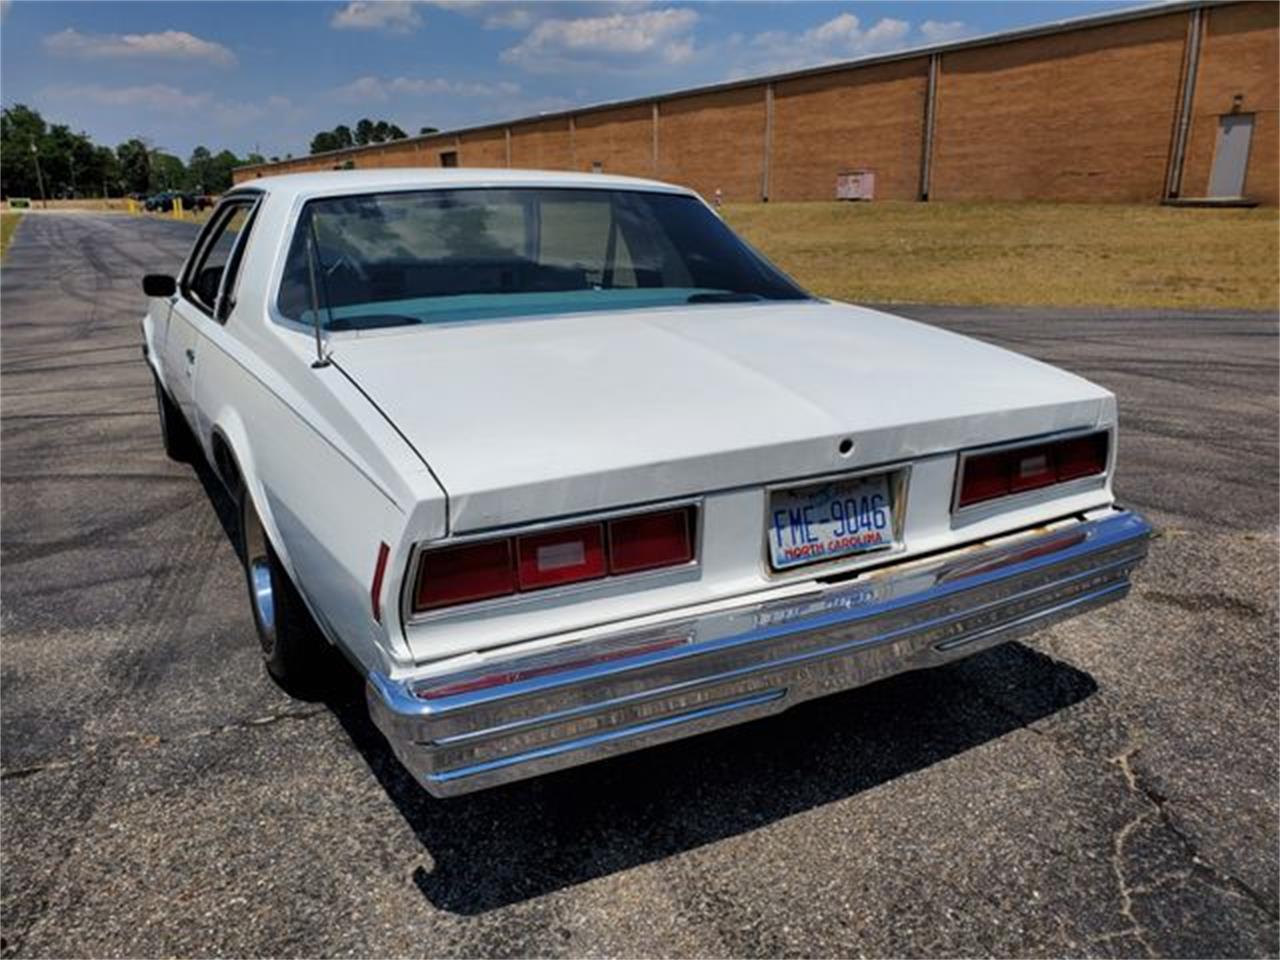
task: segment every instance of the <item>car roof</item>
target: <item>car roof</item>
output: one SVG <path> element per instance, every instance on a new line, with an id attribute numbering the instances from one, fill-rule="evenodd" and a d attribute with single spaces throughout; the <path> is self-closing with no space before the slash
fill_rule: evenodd
<path id="1" fill-rule="evenodd" d="M 282 175 L 249 180 L 236 184 L 233 190 L 252 189 L 265 191 L 273 195 L 297 198 L 354 193 L 370 193 L 385 190 L 432 189 L 468 187 L 540 187 L 598 189 L 607 188 L 675 193 L 692 193 L 685 188 L 653 180 L 596 173 L 512 169 L 456 168 L 395 168 L 376 170 L 344 170 Z"/>

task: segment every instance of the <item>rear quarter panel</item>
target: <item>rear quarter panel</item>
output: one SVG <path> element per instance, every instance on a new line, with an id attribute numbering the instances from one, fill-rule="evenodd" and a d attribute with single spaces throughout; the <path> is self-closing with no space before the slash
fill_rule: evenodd
<path id="1" fill-rule="evenodd" d="M 224 326 L 209 319 L 199 324 L 195 386 L 199 438 L 211 463 L 217 464 L 216 447 L 224 444 L 272 543 L 323 631 L 364 669 L 384 669 L 410 659 L 399 619 L 398 590 L 413 541 L 445 534 L 445 496 L 424 463 L 360 391 L 333 364 L 314 369 L 315 347 L 306 332 L 280 326 L 267 317 L 267 278 L 282 243 L 280 211 L 266 199 L 248 240 L 234 313 Z M 380 600 L 382 621 L 375 620 L 370 590 L 379 548 L 385 542 L 391 552 Z"/>

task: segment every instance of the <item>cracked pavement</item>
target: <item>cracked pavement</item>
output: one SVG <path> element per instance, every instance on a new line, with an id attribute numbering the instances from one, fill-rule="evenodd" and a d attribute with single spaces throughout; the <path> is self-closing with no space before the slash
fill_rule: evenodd
<path id="1" fill-rule="evenodd" d="M 368 721 L 354 676 L 327 704 L 289 701 L 262 671 L 233 547 L 229 507 L 207 470 L 169 463 L 160 449 L 150 379 L 139 352 L 140 274 L 176 268 L 194 231 L 180 222 L 37 213 L 22 221 L 0 277 L 0 566 L 0 628 L 0 953 L 5 956 L 308 955 L 869 955 L 1276 956 L 1278 940 L 1277 581 L 1277 318 L 1233 313 L 898 308 L 1071 369 L 1118 392 L 1122 424 L 1118 494 L 1161 530 L 1129 600 L 943 669 L 901 677 L 794 709 L 780 717 L 455 801 L 433 801 L 414 786 Z"/>

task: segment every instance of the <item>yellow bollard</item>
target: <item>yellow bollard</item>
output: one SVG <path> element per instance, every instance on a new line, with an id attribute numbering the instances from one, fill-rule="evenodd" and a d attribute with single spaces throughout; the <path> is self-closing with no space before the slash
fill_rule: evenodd
<path id="1" fill-rule="evenodd" d="M 182 198 L 176 195 L 173 199 L 173 214 L 174 218 L 180 220 L 184 219 L 184 215 Z"/>

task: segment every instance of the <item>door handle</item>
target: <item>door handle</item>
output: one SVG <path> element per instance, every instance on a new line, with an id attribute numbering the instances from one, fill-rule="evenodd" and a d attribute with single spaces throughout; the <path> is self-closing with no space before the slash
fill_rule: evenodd
<path id="1" fill-rule="evenodd" d="M 188 348 L 185 350 L 185 354 L 188 364 L 194 364 L 195 360 L 195 352 L 193 348 Z"/>

